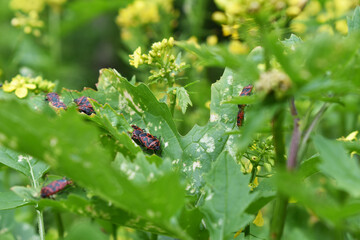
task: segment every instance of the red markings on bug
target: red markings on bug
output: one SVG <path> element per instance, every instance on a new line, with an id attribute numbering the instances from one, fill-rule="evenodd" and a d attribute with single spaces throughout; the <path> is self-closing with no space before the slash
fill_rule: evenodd
<path id="1" fill-rule="evenodd" d="M 64 189 L 69 185 L 73 183 L 71 180 L 63 179 L 59 179 L 61 180 L 56 180 L 45 186 L 41 188 L 41 197 L 43 198 L 47 198 L 55 194 Z"/>
<path id="2" fill-rule="evenodd" d="M 159 139 L 155 136 L 151 135 L 150 133 L 146 133 L 144 129 L 142 129 L 135 125 L 131 125 L 132 128 L 134 129 L 132 133 L 132 137 L 131 138 L 139 145 L 146 148 L 146 149 L 151 150 L 157 151 L 160 150 L 160 143 Z"/>
<path id="3" fill-rule="evenodd" d="M 239 127 L 243 125 L 245 112 L 244 111 L 246 104 L 240 104 L 238 105 L 239 111 L 237 115 L 237 126 Z M 251 84 L 249 85 L 244 87 L 241 92 L 240 95 L 241 96 L 249 96 L 251 94 L 253 87 Z"/>
<path id="4" fill-rule="evenodd" d="M 51 105 L 56 108 L 61 108 L 65 109 L 67 108 L 65 104 L 61 101 L 60 102 L 60 98 L 58 94 L 54 92 L 53 92 L 46 94 L 45 100 L 49 102 L 50 102 Z"/>
<path id="5" fill-rule="evenodd" d="M 90 99 L 94 101 L 97 101 L 93 99 L 88 97 L 82 96 L 82 97 L 75 99 L 74 98 L 74 102 L 78 105 L 78 108 L 79 112 L 82 112 L 88 115 L 95 114 L 95 112 L 89 100 Z"/>

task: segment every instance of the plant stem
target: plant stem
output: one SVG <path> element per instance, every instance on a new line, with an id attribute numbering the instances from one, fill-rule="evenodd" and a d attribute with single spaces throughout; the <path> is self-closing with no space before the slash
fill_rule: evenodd
<path id="1" fill-rule="evenodd" d="M 45 231 L 43 217 L 43 211 L 38 209 L 38 204 L 36 204 L 35 207 L 37 215 L 39 231 L 40 240 L 45 240 Z M 31 157 L 29 156 L 28 156 L 24 159 L 26 159 L 27 163 L 29 166 L 30 171 L 31 181 L 32 186 L 36 189 L 39 188 L 39 184 L 36 178 L 35 177 L 33 170 L 33 166 L 32 166 L 30 161 Z"/>
<path id="2" fill-rule="evenodd" d="M 276 164 L 277 168 L 281 170 L 285 169 L 286 163 L 284 155 L 285 155 L 285 146 L 283 132 L 282 128 L 284 120 L 284 110 L 280 109 L 275 115 L 273 119 L 273 139 L 275 151 Z M 272 217 L 270 229 L 270 239 L 281 239 L 285 223 L 287 205 L 288 203 L 288 198 L 280 193 L 278 192 L 274 207 L 273 215 Z"/>
<path id="3" fill-rule="evenodd" d="M 60 213 L 56 211 L 54 211 L 54 214 L 56 219 L 56 223 L 58 231 L 58 235 L 60 239 L 63 239 L 64 237 L 64 227 L 62 219 Z"/>
<path id="4" fill-rule="evenodd" d="M 300 119 L 298 118 L 298 114 L 296 108 L 294 100 L 292 97 L 290 105 L 291 113 L 294 118 L 293 120 L 294 124 L 290 147 L 288 160 L 287 163 L 287 167 L 290 171 L 296 168 L 297 162 L 297 157 L 299 148 L 300 138 L 299 123 Z"/>
<path id="5" fill-rule="evenodd" d="M 302 140 L 300 146 L 299 154 L 299 159 L 302 159 L 306 148 L 306 145 L 311 133 L 323 114 L 325 112 L 329 105 L 328 103 L 325 103 L 317 113 L 314 118 L 310 125 L 307 129 L 303 134 Z"/>
<path id="6" fill-rule="evenodd" d="M 51 54 L 53 59 L 55 63 L 59 63 L 61 59 L 61 50 L 60 31 L 60 13 L 59 9 L 57 9 L 51 8 L 51 10 L 49 14 L 49 30 L 51 38 L 50 46 L 51 50 Z"/>
<path id="7" fill-rule="evenodd" d="M 40 240 L 45 240 L 45 231 L 43 217 L 43 212 L 44 211 L 36 209 L 38 210 L 36 210 L 37 215 L 39 231 Z M 38 206 L 38 204 L 36 204 L 35 208 L 39 207 Z"/>

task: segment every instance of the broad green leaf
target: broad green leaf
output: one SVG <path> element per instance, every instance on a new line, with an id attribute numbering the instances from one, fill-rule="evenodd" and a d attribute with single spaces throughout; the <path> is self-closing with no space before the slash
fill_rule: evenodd
<path id="1" fill-rule="evenodd" d="M 30 180 L 35 179 L 33 180 L 37 180 L 42 177 L 43 174 L 49 169 L 48 165 L 30 156 L 20 154 L 10 149 L 0 146 L 0 162 L 5 165 L 18 171 L 29 177 Z"/>
<path id="2" fill-rule="evenodd" d="M 253 95 L 251 96 L 237 96 L 233 97 L 229 100 L 222 102 L 222 104 L 226 103 L 235 104 L 252 104 L 257 103 L 261 100 L 259 96 L 257 95 Z"/>
<path id="3" fill-rule="evenodd" d="M 319 162 L 320 164 L 320 159 L 318 154 L 317 154 L 302 162 L 301 163 L 299 167 L 299 174 L 305 178 L 311 176 L 311 175 L 316 173 L 319 172 L 318 167 Z"/>
<path id="4" fill-rule="evenodd" d="M 147 86 L 143 84 L 141 84 L 135 87 L 113 69 L 101 69 L 98 86 L 101 86 L 101 89 L 105 89 L 105 85 L 108 92 L 114 91 L 113 87 L 116 89 L 118 98 L 118 107 L 116 109 L 122 113 L 129 124 L 133 124 L 145 129 L 149 133 L 158 137 L 161 143 L 161 155 L 164 157 L 168 157 L 171 159 L 180 159 L 182 152 L 179 141 L 180 136 L 177 131 L 176 127 L 168 107 L 165 103 L 159 102 Z"/>
<path id="5" fill-rule="evenodd" d="M 353 34 L 351 33 L 360 31 L 360 8 L 358 5 L 355 9 L 355 10 L 352 17 L 350 18 L 349 16 L 347 19 L 348 28 L 349 34 Z"/>
<path id="6" fill-rule="evenodd" d="M 211 171 L 206 176 L 206 191 L 207 193 L 204 205 L 199 209 L 205 214 L 205 222 L 210 234 L 210 239 L 232 239 L 235 233 L 241 229 L 253 219 L 253 216 L 246 213 L 244 213 L 254 198 L 256 194 L 251 194 L 250 189 L 248 185 L 250 176 L 247 176 L 242 173 L 239 165 L 237 165 L 231 155 L 225 151 L 221 154 L 213 165 Z"/>
<path id="7" fill-rule="evenodd" d="M 9 191 L 10 192 L 0 192 L 0 210 L 10 209 L 20 207 L 28 204 L 30 203 L 13 192 Z"/>
<path id="8" fill-rule="evenodd" d="M 181 108 L 183 114 L 185 114 L 186 110 L 188 106 L 188 105 L 192 106 L 192 103 L 190 99 L 189 95 L 184 87 L 180 87 L 176 89 L 176 96 L 178 100 L 179 105 Z"/>
<path id="9" fill-rule="evenodd" d="M 314 139 L 314 143 L 316 147 L 320 154 L 320 157 L 322 160 L 318 167 L 323 173 L 336 180 L 338 188 L 342 189 L 346 191 L 351 195 L 355 197 L 360 197 L 360 188 L 359 184 L 360 180 L 360 168 L 355 160 L 351 158 L 347 153 L 340 142 L 332 141 L 324 138 L 320 136 L 316 136 Z"/>

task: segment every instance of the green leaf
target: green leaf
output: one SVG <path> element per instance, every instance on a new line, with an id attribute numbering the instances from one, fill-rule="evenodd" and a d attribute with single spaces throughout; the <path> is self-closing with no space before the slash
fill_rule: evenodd
<path id="1" fill-rule="evenodd" d="M 336 180 L 338 188 L 342 189 L 346 191 L 351 195 L 355 197 L 360 197 L 360 188 L 359 184 L 360 180 L 360 169 L 357 163 L 347 153 L 340 142 L 328 140 L 320 136 L 317 136 L 313 138 L 315 146 L 319 152 L 322 160 L 318 167 L 323 173 Z"/>
<path id="2" fill-rule="evenodd" d="M 40 196 L 40 191 L 36 191 L 36 189 L 28 187 L 18 186 L 14 186 L 10 189 L 25 201 L 29 202 L 33 202 L 38 200 Z"/>
<path id="3" fill-rule="evenodd" d="M 10 192 L 0 192 L 0 210 L 11 209 L 23 206 L 28 204 L 30 203 L 13 192 L 9 191 Z"/>
<path id="4" fill-rule="evenodd" d="M 206 188 L 207 194 L 204 205 L 199 209 L 205 214 L 205 222 L 210 234 L 210 239 L 233 239 L 234 233 L 238 231 L 252 220 L 253 216 L 244 212 L 253 200 L 256 194 L 250 194 L 250 189 L 248 185 L 250 176 L 247 176 L 242 173 L 239 165 L 237 165 L 231 155 L 226 152 L 223 152 L 214 164 L 211 171 L 206 176 Z"/>
<path id="5" fill-rule="evenodd" d="M 251 96 L 235 96 L 233 97 L 229 100 L 222 102 L 222 104 L 226 103 L 237 104 L 252 104 L 257 103 L 261 100 L 259 96 L 257 95 L 253 95 Z"/>
<path id="6" fill-rule="evenodd" d="M 180 87 L 176 89 L 176 96 L 178 100 L 179 105 L 181 108 L 183 114 L 185 114 L 186 110 L 188 105 L 192 106 L 192 103 L 190 99 L 189 95 L 184 87 Z"/>
<path id="7" fill-rule="evenodd" d="M 354 11 L 353 16 L 350 18 L 349 16 L 347 19 L 348 28 L 349 34 L 353 34 L 351 33 L 360 31 L 360 7 L 358 6 L 357 6 Z"/>
<path id="8" fill-rule="evenodd" d="M 283 45 L 292 50 L 295 50 L 297 45 L 302 43 L 303 42 L 302 39 L 294 34 L 291 34 L 289 38 L 282 41 L 281 41 Z"/>
<path id="9" fill-rule="evenodd" d="M 48 165 L 30 156 L 23 155 L 2 146 L 0 146 L 0 162 L 7 166 L 16 170 L 22 173 L 31 179 L 33 178 L 37 180 L 42 177 L 43 174 L 49 169 Z"/>

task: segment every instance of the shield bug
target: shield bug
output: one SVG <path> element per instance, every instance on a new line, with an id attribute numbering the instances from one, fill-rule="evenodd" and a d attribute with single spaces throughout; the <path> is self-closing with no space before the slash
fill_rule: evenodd
<path id="1" fill-rule="evenodd" d="M 250 83 L 250 85 L 244 87 L 241 92 L 240 95 L 241 96 L 248 96 L 250 95 L 253 88 L 253 87 Z M 247 105 L 243 104 L 239 104 L 238 107 L 240 109 L 245 107 Z"/>
<path id="2" fill-rule="evenodd" d="M 150 150 L 158 151 L 160 148 L 160 142 L 157 137 L 152 135 L 148 133 L 142 132 L 144 133 L 139 134 L 140 141 L 143 146 Z"/>
<path id="3" fill-rule="evenodd" d="M 49 101 L 53 107 L 57 108 L 61 108 L 65 109 L 67 108 L 65 104 L 61 101 L 60 100 L 59 95 L 57 93 L 53 92 L 46 94 L 45 101 Z"/>
<path id="4" fill-rule="evenodd" d="M 93 99 L 88 97 L 82 96 L 82 97 L 75 99 L 74 98 L 74 102 L 78 105 L 78 108 L 79 112 L 82 112 L 88 115 L 90 115 L 95 112 L 89 100 L 90 99 L 94 101 L 97 101 Z"/>
<path id="5" fill-rule="evenodd" d="M 71 182 L 73 181 L 65 179 L 62 179 L 56 180 L 43 187 L 42 186 L 41 192 L 40 194 L 42 198 L 48 198 L 55 194 L 64 189 L 69 185 L 73 183 Z"/>
<path id="6" fill-rule="evenodd" d="M 140 142 L 140 137 L 138 136 L 142 133 L 144 133 L 144 131 L 142 129 L 135 125 L 131 125 L 131 127 L 135 130 L 133 130 L 131 138 L 136 141 Z"/>
<path id="7" fill-rule="evenodd" d="M 244 109 L 240 109 L 237 115 L 237 126 L 239 127 L 243 125 L 244 117 Z"/>

